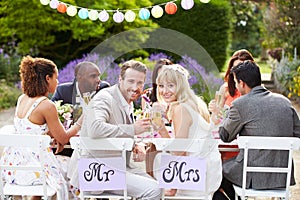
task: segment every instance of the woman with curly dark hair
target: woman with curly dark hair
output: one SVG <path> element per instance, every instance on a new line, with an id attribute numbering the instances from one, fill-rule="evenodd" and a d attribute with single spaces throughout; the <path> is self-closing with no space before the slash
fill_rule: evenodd
<path id="1" fill-rule="evenodd" d="M 71 128 L 66 131 L 58 118 L 57 109 L 55 105 L 48 97 L 49 94 L 54 92 L 58 84 L 58 70 L 56 65 L 50 60 L 42 58 L 34 58 L 30 56 L 24 56 L 20 65 L 20 74 L 23 94 L 18 99 L 14 120 L 15 133 L 20 134 L 43 135 L 47 134 L 54 138 L 58 145 L 57 152 L 62 150 L 64 144 L 66 144 L 72 136 L 76 135 L 81 128 L 82 118 L 79 119 Z M 61 199 L 68 200 L 68 185 L 63 175 L 63 171 L 66 166 L 62 167 L 61 163 L 53 153 L 52 151 L 48 151 L 45 159 L 47 163 L 46 170 L 47 174 L 46 181 L 48 185 L 57 191 L 57 195 L 61 195 Z M 4 149 L 4 153 L 1 159 L 1 163 L 21 163 L 30 165 L 39 162 L 41 158 L 39 152 L 29 149 L 8 147 Z M 38 173 L 25 173 L 20 172 L 14 173 L 6 171 L 4 176 L 7 182 L 23 185 L 38 185 L 43 183 Z M 40 199 L 40 197 L 32 197 L 32 199 Z"/>

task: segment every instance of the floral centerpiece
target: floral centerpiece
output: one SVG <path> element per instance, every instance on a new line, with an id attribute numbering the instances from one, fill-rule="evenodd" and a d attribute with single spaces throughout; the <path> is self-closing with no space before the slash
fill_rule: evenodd
<path id="1" fill-rule="evenodd" d="M 65 104 L 61 105 L 62 101 L 63 100 L 59 100 L 54 102 L 57 109 L 59 119 L 66 129 L 68 129 L 70 127 L 72 120 L 73 105 L 69 104 Z"/>

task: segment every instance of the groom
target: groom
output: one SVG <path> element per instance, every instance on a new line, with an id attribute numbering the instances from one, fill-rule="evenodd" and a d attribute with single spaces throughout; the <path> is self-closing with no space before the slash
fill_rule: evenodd
<path id="1" fill-rule="evenodd" d="M 143 90 L 144 84 L 146 77 L 146 67 L 142 62 L 131 60 L 126 62 L 122 65 L 119 77 L 119 83 L 106 89 L 99 91 L 93 98 L 84 114 L 84 120 L 80 136 L 87 136 L 93 138 L 111 138 L 124 137 L 133 138 L 134 136 L 142 133 L 148 131 L 151 125 L 149 119 L 143 119 L 135 121 L 132 116 L 133 112 L 133 102 L 139 98 Z M 127 189 L 128 195 L 138 199 L 150 200 L 159 200 L 161 196 L 161 190 L 158 186 L 158 182 L 148 175 L 148 174 L 137 167 L 133 166 L 130 160 L 130 152 L 127 156 L 127 165 L 126 169 Z M 73 173 L 74 177 L 70 177 L 73 186 L 78 180 L 78 173 Z M 135 151 L 137 151 L 138 155 L 144 155 L 138 147 Z M 99 152 L 99 155 L 92 155 L 95 156 L 103 156 L 106 152 Z M 122 194 L 120 191 L 113 191 L 113 193 Z"/>

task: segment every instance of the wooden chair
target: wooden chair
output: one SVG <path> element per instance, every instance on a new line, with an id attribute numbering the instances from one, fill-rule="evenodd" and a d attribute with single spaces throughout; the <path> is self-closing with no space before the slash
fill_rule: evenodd
<path id="1" fill-rule="evenodd" d="M 213 149 L 218 148 L 218 141 L 215 139 L 178 139 L 160 138 L 156 138 L 158 139 L 153 139 L 153 143 L 155 144 L 156 148 L 158 151 L 162 151 L 163 154 L 169 151 L 186 152 L 194 153 L 196 152 L 200 152 L 204 155 L 208 155 Z M 192 196 L 165 196 L 164 193 L 165 188 L 163 188 L 163 191 L 162 200 L 167 199 L 212 199 L 212 194 L 207 193 L 206 191 L 206 195 L 202 196 L 196 196 L 198 197 Z M 170 188 L 178 189 L 175 185 Z"/>
<path id="2" fill-rule="evenodd" d="M 294 150 L 298 150 L 300 146 L 300 139 L 293 137 L 267 137 L 245 136 L 240 136 L 237 140 L 238 145 L 240 149 L 244 149 L 243 172 L 243 176 L 242 187 L 234 185 L 235 195 L 236 200 L 238 200 L 238 195 L 243 200 L 247 197 L 270 197 L 285 198 L 285 200 L 288 200 L 290 196 L 290 189 L 289 191 L 291 174 L 292 164 L 292 154 Z M 259 150 L 263 149 L 268 150 L 285 150 L 289 152 L 288 158 L 288 162 L 286 167 L 272 167 L 268 166 L 264 167 L 254 167 L 248 165 L 248 158 L 250 149 L 254 149 Z M 246 189 L 246 182 L 247 174 L 252 172 L 265 173 L 286 173 L 286 185 L 284 189 L 257 190 L 255 189 Z"/>
<path id="3" fill-rule="evenodd" d="M 0 147 L 27 147 L 31 149 L 35 149 L 40 152 L 41 158 L 41 162 L 37 165 L 27 166 L 29 165 L 8 165 L 0 164 L 0 191 L 1 199 L 5 199 L 5 195 L 22 196 L 42 196 L 45 200 L 53 196 L 57 193 L 54 189 L 48 186 L 46 182 L 45 170 L 44 165 L 45 167 L 45 162 L 43 154 L 45 153 L 50 146 L 50 142 L 51 138 L 47 135 L 34 135 L 8 134 L 1 132 L 7 129 L 1 129 L 0 136 Z M 8 183 L 3 182 L 2 171 L 4 170 L 20 170 L 35 171 L 40 171 L 42 179 L 42 185 L 25 186 Z"/>
<path id="4" fill-rule="evenodd" d="M 82 153 L 82 152 L 101 151 L 117 151 L 122 152 L 122 159 L 123 163 L 119 163 L 119 165 L 123 165 L 126 170 L 126 152 L 132 150 L 134 141 L 132 140 L 134 139 L 126 138 L 104 138 L 94 139 L 87 137 L 72 137 L 70 140 L 71 147 L 76 150 L 77 150 L 79 154 L 79 158 L 81 157 Z M 101 194 L 92 194 L 88 191 L 84 191 L 80 189 L 80 199 L 82 200 L 88 198 L 108 198 L 127 199 L 131 199 L 131 197 L 128 197 L 126 183 L 123 190 L 123 195 L 118 195 L 105 192 Z M 94 158 L 98 161 L 97 162 L 102 161 L 100 160 L 104 158 Z M 99 184 L 98 190 L 100 191 L 103 190 Z M 126 173 L 124 173 L 125 178 L 126 177 Z"/>

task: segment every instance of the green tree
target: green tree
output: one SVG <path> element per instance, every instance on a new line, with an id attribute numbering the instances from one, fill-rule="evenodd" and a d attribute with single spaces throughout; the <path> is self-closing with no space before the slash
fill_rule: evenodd
<path id="1" fill-rule="evenodd" d="M 275 0 L 271 2 L 268 5 L 265 16 L 266 31 L 267 29 L 266 36 L 265 44 L 270 48 L 281 47 L 285 49 L 287 53 L 291 54 L 294 48 L 300 49 L 300 39 L 299 35 L 300 29 L 300 0 Z"/>
<path id="2" fill-rule="evenodd" d="M 262 52 L 262 48 L 261 44 L 263 39 L 263 34 L 264 30 L 262 10 L 264 4 L 252 1 L 248 1 L 247 3 L 243 0 L 231 0 L 232 10 L 232 32 L 231 37 L 232 35 L 232 40 L 230 49 L 232 50 L 231 54 L 236 50 L 244 48 L 250 51 L 255 56 L 259 56 Z"/>
<path id="3" fill-rule="evenodd" d="M 150 20 L 143 21 L 137 17 L 135 21 L 131 23 L 125 21 L 119 24 L 112 20 L 112 13 L 110 13 L 110 20 L 104 23 L 100 21 L 82 20 L 77 16 L 71 17 L 66 14 L 62 14 L 57 11 L 50 8 L 49 5 L 45 6 L 40 3 L 40 1 L 20 0 L 17 1 L 3 0 L 0 3 L 0 45 L 5 45 L 9 42 L 13 41 L 17 41 L 17 49 L 20 54 L 27 54 L 43 56 L 54 60 L 59 65 L 63 65 L 70 60 L 81 56 L 83 53 L 88 52 L 105 39 L 122 31 L 138 27 L 155 27 L 156 25 Z M 101 10 L 104 9 L 108 10 L 123 9 L 134 9 L 151 5 L 150 0 L 134 0 L 130 1 L 124 0 L 112 0 L 108 1 L 104 0 L 97 1 L 85 0 L 67 0 L 63 2 L 70 4 L 91 9 Z M 140 42 L 144 39 L 141 34 Z"/>
<path id="4" fill-rule="evenodd" d="M 231 12 L 231 7 L 227 0 L 213 0 L 206 4 L 196 1 L 194 7 L 190 10 L 186 11 L 181 8 L 180 3 L 177 3 L 178 10 L 175 15 L 170 15 L 164 14 L 162 18 L 153 21 L 157 23 L 162 27 L 172 29 L 187 35 L 197 41 L 210 55 L 213 59 L 218 68 L 221 70 L 224 65 L 226 61 L 227 55 L 227 49 L 229 45 L 230 41 L 230 37 L 229 37 L 231 25 L 230 26 Z"/>

